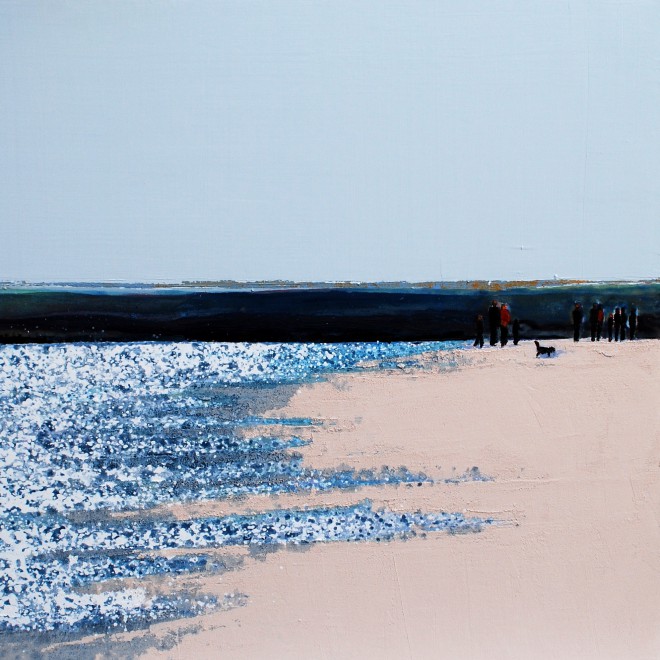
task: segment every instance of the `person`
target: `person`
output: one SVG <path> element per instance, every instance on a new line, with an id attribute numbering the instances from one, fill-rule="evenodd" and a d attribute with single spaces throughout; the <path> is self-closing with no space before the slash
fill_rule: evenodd
<path id="1" fill-rule="evenodd" d="M 503 303 L 501 307 L 500 318 L 500 324 L 501 346 L 505 346 L 508 342 L 508 326 L 511 319 L 511 315 L 509 311 L 506 303 Z"/>
<path id="2" fill-rule="evenodd" d="M 597 341 L 600 341 L 602 333 L 604 318 L 604 312 L 602 304 L 598 304 L 597 323 Z"/>
<path id="3" fill-rule="evenodd" d="M 578 342 L 580 338 L 581 326 L 583 318 L 583 312 L 581 304 L 578 302 L 576 302 L 572 315 L 574 334 L 574 341 Z"/>
<path id="4" fill-rule="evenodd" d="M 593 303 L 592 307 L 589 314 L 590 329 L 591 335 L 591 341 L 595 342 L 596 338 L 598 321 L 598 303 Z"/>
<path id="5" fill-rule="evenodd" d="M 613 313 L 609 312 L 611 313 L 608 316 L 607 325 L 608 337 L 608 341 L 611 342 L 613 337 L 614 317 Z"/>
<path id="6" fill-rule="evenodd" d="M 637 312 L 636 307 L 632 306 L 629 321 L 629 336 L 630 340 L 636 339 L 635 338 L 637 326 Z"/>
<path id="7" fill-rule="evenodd" d="M 621 311 L 621 318 L 620 337 L 620 341 L 624 341 L 626 336 L 626 327 L 627 317 L 626 308 L 622 306 Z"/>
<path id="8" fill-rule="evenodd" d="M 514 345 L 518 345 L 520 338 L 520 323 L 518 319 L 516 318 L 513 322 L 512 329 L 513 337 L 513 341 Z"/>
<path id="9" fill-rule="evenodd" d="M 497 302 L 494 299 L 488 311 L 488 316 L 490 335 L 490 345 L 493 346 L 498 342 L 498 331 L 500 327 L 500 309 Z"/>
<path id="10" fill-rule="evenodd" d="M 619 341 L 619 337 L 621 329 L 621 311 L 619 307 L 616 307 L 614 314 L 614 338 L 615 342 Z"/>
<path id="11" fill-rule="evenodd" d="M 484 339 L 483 335 L 484 331 L 484 324 L 483 317 L 480 313 L 476 319 L 476 338 L 473 345 L 482 348 L 484 344 Z"/>

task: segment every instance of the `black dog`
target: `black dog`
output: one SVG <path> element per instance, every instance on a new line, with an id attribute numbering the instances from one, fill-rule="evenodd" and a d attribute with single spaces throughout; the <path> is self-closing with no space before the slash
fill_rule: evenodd
<path id="1" fill-rule="evenodd" d="M 536 355 L 537 359 L 540 355 L 545 355 L 550 356 L 555 352 L 555 348 L 551 346 L 549 347 L 544 347 L 540 345 L 538 341 L 535 340 L 534 342 L 536 346 Z"/>

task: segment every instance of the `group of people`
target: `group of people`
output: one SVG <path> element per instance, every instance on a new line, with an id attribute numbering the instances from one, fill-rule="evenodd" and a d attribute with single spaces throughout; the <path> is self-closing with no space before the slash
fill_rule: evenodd
<path id="1" fill-rule="evenodd" d="M 493 346 L 497 344 L 499 339 L 501 346 L 505 346 L 509 340 L 509 326 L 511 326 L 513 343 L 517 345 L 520 339 L 520 323 L 518 319 L 512 319 L 510 311 L 507 303 L 500 303 L 494 300 L 488 310 L 488 321 L 490 333 L 490 345 Z M 484 343 L 484 322 L 483 315 L 479 314 L 476 320 L 476 338 L 473 346 L 483 347 Z"/>
<path id="2" fill-rule="evenodd" d="M 594 302 L 589 312 L 589 323 L 591 335 L 591 341 L 600 341 L 605 326 L 607 330 L 607 341 L 624 341 L 628 331 L 628 337 L 631 341 L 636 338 L 638 316 L 634 305 L 628 315 L 625 307 L 617 307 L 605 318 L 605 312 L 602 304 Z M 520 323 L 518 319 L 513 319 L 507 303 L 494 300 L 488 310 L 488 323 L 490 334 L 490 345 L 495 346 L 499 341 L 502 347 L 509 342 L 509 328 L 511 328 L 513 342 L 516 346 L 520 339 Z M 584 317 L 583 309 L 580 302 L 576 302 L 572 314 L 574 341 L 580 341 Z M 484 317 L 480 313 L 476 319 L 476 338 L 473 346 L 484 347 Z"/>
<path id="3" fill-rule="evenodd" d="M 637 310 L 633 305 L 629 316 L 626 311 L 626 307 L 617 307 L 607 316 L 607 335 L 608 341 L 624 341 L 626 337 L 626 327 L 628 331 L 629 340 L 635 339 L 637 328 Z M 591 341 L 600 341 L 603 331 L 605 316 L 603 305 L 594 302 L 589 313 L 589 321 L 591 336 Z M 580 339 L 584 313 L 581 303 L 576 302 L 572 313 L 574 339 L 577 343 Z"/>

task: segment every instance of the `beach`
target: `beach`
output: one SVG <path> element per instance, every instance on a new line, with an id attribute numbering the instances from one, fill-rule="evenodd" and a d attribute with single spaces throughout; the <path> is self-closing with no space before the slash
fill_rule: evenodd
<path id="1" fill-rule="evenodd" d="M 19 424 L 30 418 L 39 429 L 53 383 L 70 374 L 70 388 L 56 391 L 59 418 L 106 434 L 108 443 L 88 447 L 74 470 L 87 475 L 87 487 L 63 471 L 66 497 L 43 489 L 55 478 L 32 460 L 33 486 L 21 486 L 23 516 L 7 513 L 17 531 L 8 540 L 24 558 L 33 555 L 34 569 L 16 562 L 14 580 L 31 586 L 33 607 L 50 633 L 34 638 L 7 601 L 4 612 L 26 632 L 3 638 L 6 657 L 32 649 L 52 657 L 241 658 L 656 658 L 660 653 L 660 501 L 658 411 L 660 345 L 652 340 L 618 343 L 554 340 L 555 355 L 536 359 L 533 343 L 478 349 L 462 344 L 429 351 L 426 346 L 376 347 L 165 345 L 67 348 L 66 353 L 18 348 L 34 362 L 47 359 L 54 372 L 32 381 L 21 371 L 10 377 L 42 388 L 43 396 L 20 400 Z M 277 381 L 240 385 L 268 355 Z M 128 400 L 112 372 L 127 374 L 133 364 L 135 382 L 145 385 Z M 40 512 L 40 496 L 49 508 L 38 536 L 26 526 L 30 508 Z M 112 459 L 125 417 L 133 434 L 124 453 Z M 94 373 L 96 405 L 78 392 Z M 58 457 L 56 427 L 40 462 Z M 15 471 L 21 444 L 2 459 Z M 110 403 L 129 407 L 107 422 Z M 117 480 L 127 484 L 121 498 L 118 482 L 107 482 L 111 463 Z M 193 478 L 206 489 L 192 496 L 187 485 Z M 85 517 L 76 514 L 75 500 L 87 503 Z M 174 491 L 167 480 L 177 473 L 182 482 Z M 232 437 L 216 436 L 231 422 Z M 217 437 L 210 449 L 205 438 L 210 431 Z M 162 429 L 154 436 L 155 413 Z M 207 453 L 201 464 L 192 454 Z"/>
<path id="2" fill-rule="evenodd" d="M 245 569 L 225 574 L 212 585 L 219 592 L 249 594 L 246 606 L 198 618 L 201 628 L 161 653 L 152 648 L 144 657 L 303 658 L 657 658 L 660 652 L 660 501 L 658 415 L 660 345 L 653 341 L 613 343 L 559 340 L 555 358 L 535 360 L 532 344 L 461 351 L 456 369 L 443 370 L 441 360 L 421 372 L 396 369 L 384 372 L 340 375 L 299 389 L 285 409 L 271 413 L 289 416 L 315 415 L 329 423 L 312 431 L 314 441 L 303 450 L 306 462 L 331 466 L 343 463 L 356 468 L 401 465 L 425 470 L 436 484 L 368 487 L 357 492 L 318 493 L 307 496 L 250 497 L 237 508 L 252 511 L 292 506 L 348 504 L 368 497 L 376 508 L 456 511 L 503 521 L 478 533 L 425 535 L 402 541 L 318 544 L 304 551 L 288 548 L 258 556 Z M 493 481 L 443 482 L 475 466 Z M 214 513 L 236 510 L 236 503 L 210 505 Z M 171 622 L 157 625 L 159 635 L 177 628 Z"/>

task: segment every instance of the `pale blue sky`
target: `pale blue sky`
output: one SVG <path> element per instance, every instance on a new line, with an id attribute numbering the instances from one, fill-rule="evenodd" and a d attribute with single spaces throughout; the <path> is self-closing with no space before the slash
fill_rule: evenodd
<path id="1" fill-rule="evenodd" d="M 0 278 L 43 281 L 228 279 L 363 280 L 518 279 L 565 277 L 598 279 L 660 277 L 660 2 L 631 1 L 349 1 L 236 0 L 137 2 L 0 0 Z"/>

